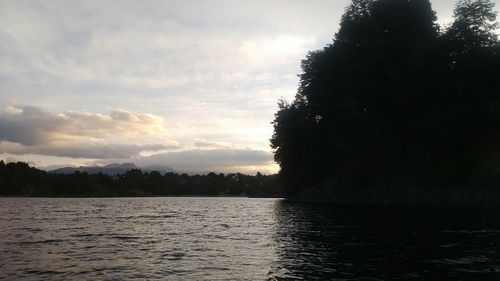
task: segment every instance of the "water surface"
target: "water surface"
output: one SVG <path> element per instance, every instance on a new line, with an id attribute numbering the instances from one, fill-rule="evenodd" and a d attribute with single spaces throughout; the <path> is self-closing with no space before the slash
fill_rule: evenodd
<path id="1" fill-rule="evenodd" d="M 46 280 L 50 279 L 121 280 L 167 279 L 172 280 L 389 280 L 500 280 L 500 258 L 499 254 L 500 230 L 499 213 L 491 210 L 457 209 L 449 210 L 337 207 L 325 205 L 287 203 L 277 199 L 220 198 L 0 198 L 0 279 Z"/>

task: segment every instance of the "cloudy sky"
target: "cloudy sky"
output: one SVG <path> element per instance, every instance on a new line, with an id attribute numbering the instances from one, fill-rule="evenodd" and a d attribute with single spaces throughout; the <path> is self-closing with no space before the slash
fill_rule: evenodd
<path id="1" fill-rule="evenodd" d="M 0 158 L 9 161 L 25 161 L 43 169 L 63 165 L 91 165 L 115 162 L 133 162 L 143 166 L 154 164 L 165 165 L 180 171 L 239 171 L 248 173 L 277 171 L 268 141 L 272 134 L 271 122 L 280 97 L 291 99 L 296 92 L 300 61 L 308 51 L 320 48 L 331 41 L 348 0 L 316 1 L 307 0 L 240 1 L 236 0 L 94 1 L 43 1 L 1 0 L 0 5 Z M 433 5 L 441 22 L 450 21 L 454 0 L 434 0 Z"/>

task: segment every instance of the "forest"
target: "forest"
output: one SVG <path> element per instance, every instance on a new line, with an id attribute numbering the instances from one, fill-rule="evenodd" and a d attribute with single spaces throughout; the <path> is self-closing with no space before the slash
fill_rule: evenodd
<path id="1" fill-rule="evenodd" d="M 355 194 L 374 193 L 395 194 L 406 198 L 409 192 L 425 191 L 429 194 L 441 190 L 461 190 L 463 197 L 472 189 L 493 189 L 500 194 L 500 44 L 498 39 L 495 6 L 490 0 L 461 0 L 455 5 L 453 22 L 440 27 L 429 0 L 353 0 L 346 9 L 332 43 L 319 50 L 310 52 L 301 64 L 300 83 L 294 101 L 281 100 L 273 122 L 274 128 L 271 144 L 281 168 L 280 177 L 289 196 L 315 191 L 320 197 L 330 192 Z"/>
<path id="2" fill-rule="evenodd" d="M 162 174 L 156 171 L 148 172 L 143 172 L 139 169 L 130 170 L 123 174 L 112 176 L 101 174 L 90 174 L 86 172 L 75 172 L 71 174 L 63 174 L 51 173 L 31 167 L 26 162 L 6 163 L 0 160 L 0 196 L 64 197 L 94 197 L 139 196 L 240 196 L 263 197 L 279 197 L 283 194 L 276 175 L 263 175 L 258 172 L 255 176 L 245 175 L 240 173 L 222 174 L 211 173 L 200 175 L 194 175 L 171 173 Z"/>

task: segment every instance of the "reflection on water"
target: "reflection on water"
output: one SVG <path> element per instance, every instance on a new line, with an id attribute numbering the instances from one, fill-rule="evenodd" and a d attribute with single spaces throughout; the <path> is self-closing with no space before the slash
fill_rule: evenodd
<path id="1" fill-rule="evenodd" d="M 276 220 L 276 233 L 278 260 L 273 265 L 274 279 L 283 280 L 293 279 L 312 280 L 388 280 L 500 280 L 500 216 L 497 210 L 460 210 L 377 208 L 333 207 L 325 205 L 299 204 L 279 202 L 275 210 Z"/>
<path id="2" fill-rule="evenodd" d="M 334 207 L 310 204 L 293 204 L 274 199 L 224 198 L 97 198 L 92 199 L 34 198 L 0 198 L 0 280 L 59 280 L 63 279 L 78 280 L 142 280 L 146 279 L 191 280 L 500 280 L 500 260 L 498 248 L 500 243 L 500 215 L 494 210 L 440 210 Z"/>

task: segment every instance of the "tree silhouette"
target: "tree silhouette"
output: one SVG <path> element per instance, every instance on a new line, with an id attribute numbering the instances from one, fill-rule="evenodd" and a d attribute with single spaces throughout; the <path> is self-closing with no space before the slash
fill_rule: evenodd
<path id="1" fill-rule="evenodd" d="M 496 13 L 493 9 L 494 3 L 488 0 L 460 0 L 456 6 L 454 13 L 455 20 L 446 32 L 445 36 L 449 43 L 453 45 L 453 54 L 454 56 L 467 54 L 468 53 L 475 49 L 494 46 L 498 43 L 495 31 L 498 26 L 496 22 Z"/>
<path id="2" fill-rule="evenodd" d="M 454 23 L 443 34 L 435 22 L 436 17 L 428 0 L 354 0 L 346 9 L 333 42 L 318 51 L 310 52 L 302 63 L 299 88 L 294 101 L 290 103 L 281 100 L 273 123 L 275 131 L 270 144 L 275 150 L 275 158 L 281 167 L 280 174 L 291 194 L 315 185 L 346 189 L 389 186 L 404 188 L 415 185 L 429 187 L 467 184 L 479 179 L 484 169 L 492 173 L 495 156 L 485 168 L 486 153 L 498 150 L 493 140 L 500 135 L 498 110 L 499 44 L 494 33 L 495 19 L 492 2 L 485 0 L 461 1 L 457 4 Z"/>

